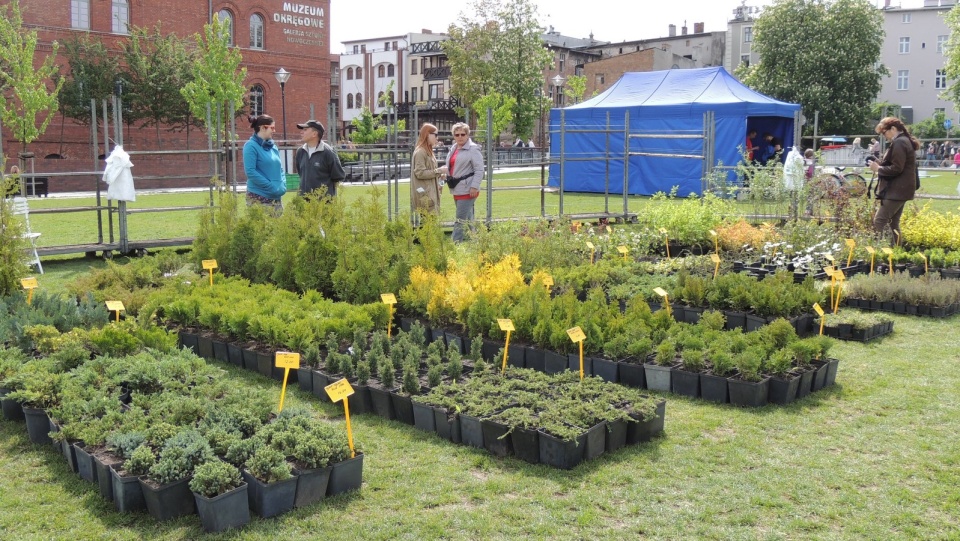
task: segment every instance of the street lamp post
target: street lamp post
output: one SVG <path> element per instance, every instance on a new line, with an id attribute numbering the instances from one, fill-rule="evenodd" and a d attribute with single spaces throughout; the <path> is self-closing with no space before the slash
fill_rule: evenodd
<path id="1" fill-rule="evenodd" d="M 287 138 L 285 107 L 285 83 L 290 79 L 291 74 L 281 67 L 274 74 L 281 87 L 282 108 L 283 138 L 285 142 Z"/>
<path id="2" fill-rule="evenodd" d="M 545 173 L 545 158 L 546 154 L 544 132 L 543 107 L 543 93 L 541 88 L 537 88 L 534 95 L 538 98 L 540 115 L 539 118 L 539 145 L 541 172 L 541 188 L 540 192 L 541 198 L 541 216 L 545 216 Z"/>
<path id="3" fill-rule="evenodd" d="M 561 102 L 563 84 L 565 83 L 565 79 L 562 75 L 558 74 L 551 79 L 556 89 L 555 93 L 557 98 L 556 100 L 558 108 L 564 106 Z"/>

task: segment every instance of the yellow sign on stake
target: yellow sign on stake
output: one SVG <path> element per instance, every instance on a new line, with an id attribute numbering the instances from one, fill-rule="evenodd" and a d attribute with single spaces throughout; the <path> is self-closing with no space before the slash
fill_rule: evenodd
<path id="1" fill-rule="evenodd" d="M 888 247 L 884 247 L 882 250 L 884 254 L 888 255 L 889 265 L 889 273 L 891 277 L 894 275 L 893 256 L 893 250 Z"/>
<path id="2" fill-rule="evenodd" d="M 28 296 L 27 300 L 28 306 L 32 301 L 32 294 L 34 289 L 38 287 L 38 280 L 34 277 L 29 277 L 21 279 L 21 284 L 22 288 L 28 291 Z"/>
<path id="3" fill-rule="evenodd" d="M 612 234 L 612 227 L 609 225 L 607 225 L 605 229 L 608 234 Z"/>
<path id="4" fill-rule="evenodd" d="M 710 255 L 711 261 L 715 262 L 715 267 L 714 278 L 718 277 L 719 268 L 721 261 L 721 260 L 720 256 L 716 253 Z"/>
<path id="5" fill-rule="evenodd" d="M 855 240 L 851 238 L 845 239 L 845 241 L 850 250 L 848 256 L 847 267 L 851 266 L 852 260 L 853 255 L 856 244 Z"/>
<path id="6" fill-rule="evenodd" d="M 590 250 L 591 251 L 590 258 L 590 263 L 592 264 L 594 263 L 595 255 L 595 246 L 592 242 L 588 241 L 587 240 L 586 245 Z"/>
<path id="7" fill-rule="evenodd" d="M 824 326 L 825 314 L 824 310 L 820 306 L 818 302 L 813 305 L 814 311 L 819 315 L 821 319 L 819 331 L 819 334 L 822 335 Z"/>
<path id="8" fill-rule="evenodd" d="M 669 261 L 670 258 L 671 260 L 669 241 L 668 233 L 666 229 L 664 228 L 659 228 L 659 231 L 664 235 L 665 239 L 666 254 Z"/>
<path id="9" fill-rule="evenodd" d="M 617 251 L 622 254 L 625 261 L 627 260 L 627 255 L 629 251 L 628 247 L 624 245 L 621 245 L 617 247 Z"/>
<path id="10" fill-rule="evenodd" d="M 387 329 L 388 333 L 388 338 L 390 338 L 392 330 L 393 306 L 398 302 L 394 293 L 382 293 L 381 298 L 383 303 L 388 304 L 388 325 Z"/>
<path id="11" fill-rule="evenodd" d="M 554 280 L 551 275 L 544 275 L 543 278 L 543 282 L 547 289 L 548 289 L 554 285 Z"/>
<path id="12" fill-rule="evenodd" d="M 505 331 L 506 335 L 504 350 L 504 354 L 502 363 L 501 374 L 505 373 L 508 357 L 509 344 L 511 332 L 515 329 L 512 320 L 507 318 L 497 319 L 500 330 Z"/>
<path id="13" fill-rule="evenodd" d="M 579 343 L 580 376 L 582 381 L 584 377 L 584 363 L 583 344 L 586 337 L 581 327 L 577 326 L 567 330 L 568 335 L 574 343 Z"/>
<path id="14" fill-rule="evenodd" d="M 122 301 L 106 301 L 105 303 L 108 311 L 114 311 L 116 314 L 116 321 L 119 322 L 120 312 L 125 311 L 124 305 Z"/>
<path id="15" fill-rule="evenodd" d="M 663 297 L 666 307 L 668 315 L 671 315 L 671 309 L 667 292 L 660 287 L 656 287 L 653 291 L 658 295 Z"/>
<path id="16" fill-rule="evenodd" d="M 218 268 L 217 260 L 213 259 L 209 259 L 207 260 L 202 260 L 202 268 L 209 271 L 209 281 L 211 288 L 213 284 L 213 273 L 214 269 Z"/>
<path id="17" fill-rule="evenodd" d="M 349 401 L 348 397 L 354 394 L 354 390 L 346 379 L 342 379 L 328 385 L 324 388 L 333 403 L 343 400 L 348 441 L 349 446 L 351 450 L 351 458 L 356 457 L 352 432 L 351 420 L 349 410 Z"/>
<path id="18" fill-rule="evenodd" d="M 876 253 L 875 249 L 871 246 L 867 246 L 866 249 L 869 254 L 870 254 L 871 258 L 870 269 L 869 274 L 872 275 L 874 271 L 874 266 Z"/>
<path id="19" fill-rule="evenodd" d="M 719 254 L 718 239 L 718 233 L 714 230 L 710 229 L 712 230 L 709 230 L 709 234 L 713 237 L 715 245 L 715 252 Z"/>
<path id="20" fill-rule="evenodd" d="M 922 258 L 924 262 L 925 274 L 929 274 L 928 260 L 926 255 L 922 252 L 919 252 L 920 257 Z"/>
<path id="21" fill-rule="evenodd" d="M 275 352 L 275 366 L 278 368 L 284 368 L 284 376 L 281 391 L 280 401 L 278 411 L 282 412 L 289 373 L 291 368 L 295 369 L 299 368 L 300 362 L 300 353 L 284 352 Z"/>

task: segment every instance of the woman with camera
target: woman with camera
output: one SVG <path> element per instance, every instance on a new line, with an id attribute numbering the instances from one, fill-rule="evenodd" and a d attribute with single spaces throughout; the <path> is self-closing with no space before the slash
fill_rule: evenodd
<path id="1" fill-rule="evenodd" d="M 876 198 L 880 203 L 873 221 L 874 230 L 881 236 L 888 226 L 894 235 L 890 243 L 895 246 L 900 244 L 900 222 L 905 202 L 913 199 L 918 185 L 917 152 L 921 147 L 919 141 L 911 136 L 900 119 L 893 117 L 886 117 L 879 122 L 875 131 L 889 141 L 890 145 L 880 161 L 870 161 L 869 166 L 878 176 L 879 181 L 876 190 Z"/>

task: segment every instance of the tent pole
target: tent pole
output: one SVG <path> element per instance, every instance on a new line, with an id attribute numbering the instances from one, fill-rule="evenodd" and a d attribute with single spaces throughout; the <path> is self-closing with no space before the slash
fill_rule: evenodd
<path id="1" fill-rule="evenodd" d="M 610 142 L 610 131 L 611 127 L 610 122 L 610 111 L 607 111 L 606 117 L 605 146 L 605 168 L 606 172 L 605 177 L 605 187 L 604 210 L 604 214 L 609 214 L 610 177 L 609 172 Z"/>
<path id="2" fill-rule="evenodd" d="M 630 138 L 630 133 L 629 110 L 626 109 L 624 119 L 624 146 L 623 189 L 622 193 L 623 197 L 623 213 L 625 222 L 628 215 L 628 174 L 630 151 L 630 146 L 629 142 Z"/>
<path id="3" fill-rule="evenodd" d="M 565 155 L 565 110 L 561 108 L 560 113 L 560 160 L 559 183 L 560 190 L 559 195 L 559 206 L 558 217 L 562 217 L 564 214 L 564 187 Z"/>

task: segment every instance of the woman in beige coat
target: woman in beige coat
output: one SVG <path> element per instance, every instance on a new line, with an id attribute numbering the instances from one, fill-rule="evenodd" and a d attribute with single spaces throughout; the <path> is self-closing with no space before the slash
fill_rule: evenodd
<path id="1" fill-rule="evenodd" d="M 437 128 L 433 124 L 425 123 L 420 130 L 419 137 L 412 158 L 410 186 L 411 208 L 412 218 L 415 225 L 419 225 L 422 215 L 431 214 L 439 216 L 440 212 L 440 194 L 442 190 L 440 180 L 446 175 L 446 166 L 439 167 L 432 148 L 437 144 Z"/>

